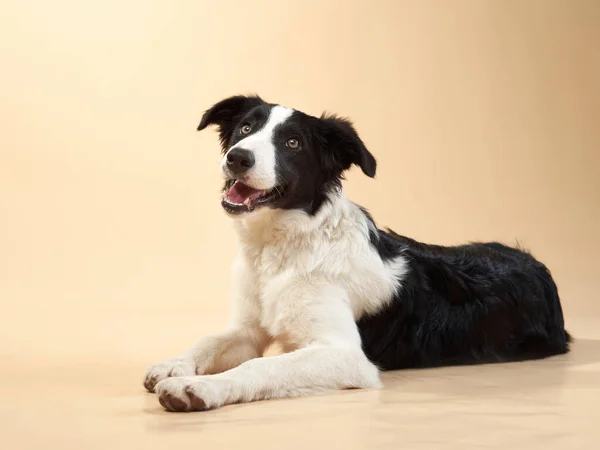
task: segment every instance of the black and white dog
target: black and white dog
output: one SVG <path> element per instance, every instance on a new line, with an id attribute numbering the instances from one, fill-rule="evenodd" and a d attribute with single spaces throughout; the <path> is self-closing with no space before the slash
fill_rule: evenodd
<path id="1" fill-rule="evenodd" d="M 157 393 L 161 404 L 170 411 L 204 410 L 234 403 L 303 395 L 337 389 L 381 387 L 379 371 L 403 368 L 523 360 L 565 353 L 570 339 L 565 329 L 557 288 L 547 268 L 527 253 L 495 242 L 446 247 L 423 244 L 389 231 L 379 230 L 366 210 L 346 199 L 341 182 L 344 171 L 357 164 L 368 177 L 375 177 L 376 162 L 349 121 L 329 114 L 319 118 L 264 101 L 255 96 L 235 96 L 219 102 L 205 113 L 197 130 L 217 124 L 224 155 L 220 167 L 225 180 L 222 207 L 235 221 L 241 245 L 234 266 L 234 311 L 230 326 L 224 332 L 204 338 L 180 356 L 149 367 L 144 387 Z M 262 358 L 267 345 L 278 341 L 285 353 Z"/>

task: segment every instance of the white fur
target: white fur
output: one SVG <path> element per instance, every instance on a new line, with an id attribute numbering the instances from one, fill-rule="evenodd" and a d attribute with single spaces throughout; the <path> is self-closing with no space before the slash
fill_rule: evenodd
<path id="1" fill-rule="evenodd" d="M 255 188 L 265 190 L 274 188 L 278 183 L 276 172 L 276 149 L 273 142 L 273 134 L 276 127 L 286 121 L 292 114 L 294 110 L 280 106 L 276 106 L 271 109 L 268 120 L 260 130 L 239 141 L 226 152 L 229 153 L 232 149 L 241 148 L 252 152 L 255 159 L 255 163 L 253 167 L 245 176 L 245 182 Z M 225 177 L 229 177 L 226 161 L 227 154 L 223 158 L 221 164 L 222 171 Z"/>
<path id="2" fill-rule="evenodd" d="M 151 386 L 157 381 L 156 391 L 162 399 L 175 397 L 192 409 L 190 395 L 201 398 L 207 409 L 231 403 L 293 396 L 345 388 L 372 388 L 380 386 L 378 370 L 363 354 L 356 320 L 383 307 L 400 287 L 407 265 L 403 256 L 384 263 L 369 242 L 369 221 L 359 208 L 338 191 L 312 217 L 299 210 L 286 211 L 263 208 L 234 222 L 241 242 L 241 247 L 233 268 L 234 310 L 231 326 L 221 334 L 202 339 L 183 355 L 150 368 L 147 377 Z M 269 344 L 276 340 L 287 353 L 277 356 L 259 358 Z"/>
<path id="3" fill-rule="evenodd" d="M 374 313 L 390 302 L 399 288 L 407 266 L 403 256 L 384 263 L 370 243 L 369 232 L 373 225 L 361 210 L 339 191 L 331 194 L 314 217 L 299 210 L 260 209 L 234 222 L 242 245 L 233 266 L 234 308 L 232 321 L 228 329 L 216 335 L 204 338 L 180 356 L 152 366 L 147 372 L 146 387 L 157 392 L 162 403 L 170 409 L 181 410 L 212 408 L 232 403 L 272 398 L 289 397 L 335 389 L 380 387 L 378 370 L 363 353 L 356 321 L 364 315 Z M 255 164 L 244 180 L 257 189 L 270 189 L 277 184 L 275 150 L 273 135 L 275 128 L 290 117 L 294 110 L 275 106 L 263 128 L 232 146 L 254 152 Z M 260 358 L 268 345 L 276 341 L 286 354 Z M 221 170 L 228 176 L 224 157 Z"/>

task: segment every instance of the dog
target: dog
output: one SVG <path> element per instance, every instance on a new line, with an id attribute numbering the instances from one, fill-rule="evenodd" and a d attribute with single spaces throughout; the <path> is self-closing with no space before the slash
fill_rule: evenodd
<path id="1" fill-rule="evenodd" d="M 234 222 L 241 245 L 233 266 L 234 308 L 231 323 L 223 332 L 203 338 L 179 356 L 149 367 L 144 383 L 147 391 L 156 392 L 161 405 L 170 412 L 214 409 L 228 404 L 307 395 L 341 389 L 381 387 L 380 370 L 513 361 L 542 358 L 568 352 L 570 337 L 565 330 L 561 305 L 555 283 L 548 269 L 526 251 L 494 242 L 447 247 L 425 244 L 378 227 L 366 209 L 347 200 L 341 183 L 346 170 L 357 165 L 369 178 L 376 175 L 376 160 L 359 137 L 351 121 L 335 115 L 311 116 L 296 110 L 263 101 L 260 97 L 237 95 L 218 102 L 204 113 L 197 130 L 217 125 L 223 154 L 220 170 L 225 180 L 221 206 Z M 278 342 L 283 352 L 275 356 L 262 356 L 271 343 Z"/>

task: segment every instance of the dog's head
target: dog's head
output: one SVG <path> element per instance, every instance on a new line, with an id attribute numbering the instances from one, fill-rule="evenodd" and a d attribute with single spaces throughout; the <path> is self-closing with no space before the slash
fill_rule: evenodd
<path id="1" fill-rule="evenodd" d="M 221 101 L 205 112 L 198 127 L 199 131 L 212 124 L 218 125 L 223 153 L 221 169 L 226 181 L 222 203 L 223 208 L 233 216 L 251 212 L 258 208 L 301 209 L 312 215 L 327 197 L 328 192 L 339 188 L 344 172 L 354 164 L 359 166 L 366 175 L 374 177 L 377 163 L 357 134 L 350 121 L 330 115 L 324 115 L 318 118 L 278 105 L 267 103 L 257 96 L 234 96 Z"/>

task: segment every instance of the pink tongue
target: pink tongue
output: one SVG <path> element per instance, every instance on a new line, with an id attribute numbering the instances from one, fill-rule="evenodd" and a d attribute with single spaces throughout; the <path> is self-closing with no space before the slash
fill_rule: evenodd
<path id="1" fill-rule="evenodd" d="M 253 200 L 261 196 L 262 192 L 261 190 L 255 189 L 240 182 L 241 181 L 236 181 L 233 185 L 227 192 L 226 196 L 228 201 L 239 204 L 244 203 L 245 200 L 249 198 Z"/>

